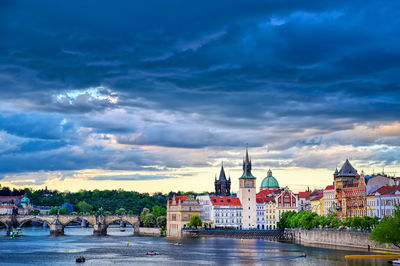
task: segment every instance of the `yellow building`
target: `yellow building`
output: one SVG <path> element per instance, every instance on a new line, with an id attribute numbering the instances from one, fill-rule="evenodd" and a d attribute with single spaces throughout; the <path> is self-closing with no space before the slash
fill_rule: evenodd
<path id="1" fill-rule="evenodd" d="M 323 195 L 319 194 L 314 197 L 310 199 L 311 207 L 311 211 L 316 213 L 321 216 L 324 215 L 324 202 Z"/>
<path id="2" fill-rule="evenodd" d="M 376 199 L 374 194 L 369 194 L 371 195 L 367 195 L 366 199 L 367 203 L 367 208 L 366 213 L 367 211 L 367 216 L 371 217 L 375 217 L 376 215 Z"/>
<path id="3" fill-rule="evenodd" d="M 167 236 L 172 237 L 182 237 L 182 229 L 186 227 L 189 222 L 191 216 L 196 215 L 200 215 L 200 206 L 199 201 L 194 198 L 194 197 L 190 195 L 188 196 L 177 196 L 168 201 L 167 208 Z"/>

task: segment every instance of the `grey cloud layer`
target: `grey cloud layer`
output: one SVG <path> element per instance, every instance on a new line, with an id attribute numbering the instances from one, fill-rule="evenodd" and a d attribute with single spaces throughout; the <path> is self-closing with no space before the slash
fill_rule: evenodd
<path id="1" fill-rule="evenodd" d="M 396 1 L 386 1 L 385 5 L 366 1 L 267 1 L 222 1 L 197 4 L 181 1 L 135 3 L 96 1 L 57 3 L 44 1 L 3 1 L 0 5 L 0 130 L 0 172 L 11 172 L 71 170 L 90 168 L 119 169 L 140 169 L 144 166 L 178 167 L 211 164 L 215 155 L 222 157 L 220 150 L 239 150 L 247 143 L 264 150 L 263 158 L 271 164 L 313 167 L 327 167 L 344 154 L 331 152 L 331 147 L 354 146 L 348 153 L 359 153 L 359 147 L 365 147 L 372 160 L 398 164 L 399 133 L 386 137 L 374 127 L 399 121 L 400 109 L 400 41 L 398 33 L 400 7 Z M 181 157 L 182 150 L 176 148 L 203 150 L 201 156 Z M 160 147 L 149 152 L 136 145 Z M 310 151 L 310 158 L 303 157 L 302 152 Z M 313 159 L 313 149 L 319 150 Z"/>

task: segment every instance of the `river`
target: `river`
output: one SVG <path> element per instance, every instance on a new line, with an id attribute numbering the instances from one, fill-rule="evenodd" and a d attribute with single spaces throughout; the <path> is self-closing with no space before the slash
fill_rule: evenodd
<path id="1" fill-rule="evenodd" d="M 252 239 L 209 238 L 183 239 L 180 246 L 173 245 L 177 240 L 158 237 L 133 237 L 133 228 L 127 227 L 125 232 L 120 232 L 119 227 L 109 227 L 107 236 L 98 237 L 92 236 L 93 228 L 65 227 L 65 236 L 57 237 L 49 237 L 49 228 L 37 227 L 23 227 L 24 236 L 12 239 L 6 236 L 6 229 L 0 229 L 0 265 L 76 265 L 75 260 L 77 256 L 82 255 L 87 259 L 84 265 L 207 265 L 338 265 L 387 265 L 387 260 L 345 260 L 343 256 L 353 254 L 368 254 L 362 251 L 351 251 L 328 249 L 317 247 L 307 247 L 295 244 Z M 146 256 L 145 253 L 152 250 L 159 252 L 159 256 Z M 299 256 L 304 252 L 308 255 L 304 258 Z M 130 243 L 127 247 L 127 239 Z"/>

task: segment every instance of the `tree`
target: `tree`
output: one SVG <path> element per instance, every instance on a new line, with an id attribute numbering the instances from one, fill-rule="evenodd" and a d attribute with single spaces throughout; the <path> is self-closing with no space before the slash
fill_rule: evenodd
<path id="1" fill-rule="evenodd" d="M 33 215 L 39 215 L 40 214 L 40 210 L 36 209 L 34 209 L 30 211 L 30 214 Z"/>
<path id="2" fill-rule="evenodd" d="M 143 209 L 140 215 L 141 221 L 144 226 L 146 218 L 146 217 L 150 212 L 151 211 L 147 208 L 143 208 Z"/>
<path id="3" fill-rule="evenodd" d="M 160 216 L 165 216 L 166 214 L 166 209 L 158 205 L 154 206 L 153 206 L 152 210 L 152 214 L 157 218 Z"/>
<path id="4" fill-rule="evenodd" d="M 354 216 L 351 222 L 351 227 L 354 228 L 358 229 L 361 228 L 362 220 L 362 218 L 357 216 L 355 218 Z"/>
<path id="5" fill-rule="evenodd" d="M 122 215 L 126 214 L 126 210 L 123 208 L 119 208 L 116 212 L 116 214 L 118 214 Z"/>
<path id="6" fill-rule="evenodd" d="M 346 217 L 343 221 L 343 225 L 347 227 L 348 228 L 350 228 L 352 223 L 352 217 Z"/>
<path id="7" fill-rule="evenodd" d="M 77 205 L 79 210 L 82 212 L 87 213 L 87 212 L 91 212 L 93 210 L 93 206 L 89 204 L 85 201 L 80 201 Z"/>
<path id="8" fill-rule="evenodd" d="M 190 218 L 188 225 L 190 227 L 194 226 L 196 229 L 198 226 L 202 226 L 202 224 L 203 224 L 201 219 L 199 215 L 195 214 L 197 215 L 192 215 Z"/>
<path id="9" fill-rule="evenodd" d="M 52 215 L 56 215 L 58 213 L 59 209 L 60 208 L 55 207 L 51 209 L 50 208 L 49 214 Z"/>
<path id="10" fill-rule="evenodd" d="M 69 208 L 65 206 L 64 207 L 60 209 L 59 214 L 62 215 L 66 215 L 70 214 Z"/>
<path id="11" fill-rule="evenodd" d="M 146 214 L 143 221 L 143 225 L 146 227 L 154 227 L 156 224 L 156 219 L 154 215 L 150 213 Z"/>
<path id="12" fill-rule="evenodd" d="M 160 216 L 156 218 L 157 225 L 162 228 L 166 226 L 166 216 Z"/>
<path id="13" fill-rule="evenodd" d="M 397 247 L 400 248 L 400 205 L 397 205 L 396 209 L 394 212 L 393 216 L 388 217 L 383 219 L 375 228 L 371 233 L 370 236 L 370 240 L 374 240 L 380 244 L 389 243 L 387 244 L 392 244 Z"/>

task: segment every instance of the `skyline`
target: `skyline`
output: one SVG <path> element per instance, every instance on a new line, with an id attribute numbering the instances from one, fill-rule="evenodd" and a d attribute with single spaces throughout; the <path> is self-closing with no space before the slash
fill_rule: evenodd
<path id="1" fill-rule="evenodd" d="M 120 188 L 142 192 L 195 191 L 212 191 L 214 178 L 223 160 L 227 175 L 231 175 L 233 192 L 238 190 L 237 178 L 241 175 L 241 162 L 247 142 L 258 187 L 270 167 L 281 185 L 298 191 L 312 185 L 321 189 L 333 182 L 333 172 L 348 158 L 357 170 L 370 174 L 384 171 L 390 174 L 399 173 L 400 141 L 400 73 L 399 4 L 394 1 L 379 3 L 355 1 L 309 1 L 298 3 L 287 1 L 272 1 L 268 3 L 229 1 L 190 3 L 180 1 L 135 3 L 94 1 L 59 3 L 44 1 L 2 1 L 0 9 L 0 185 L 40 188 L 46 186 L 60 190 Z"/>

